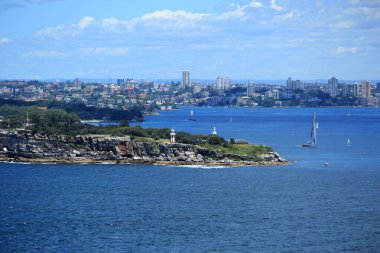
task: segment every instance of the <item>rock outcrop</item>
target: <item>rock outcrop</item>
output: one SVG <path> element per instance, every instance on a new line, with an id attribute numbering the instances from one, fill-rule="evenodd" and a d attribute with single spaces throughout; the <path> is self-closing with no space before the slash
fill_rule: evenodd
<path id="1" fill-rule="evenodd" d="M 259 155 L 256 159 L 243 155 L 225 153 L 190 144 L 175 144 L 133 141 L 128 137 L 108 137 L 96 135 L 80 136 L 70 136 L 60 135 L 50 136 L 38 134 L 32 134 L 25 132 L 3 132 L 0 135 L 0 161 L 46 162 L 63 163 L 103 163 L 107 162 L 118 163 L 136 163 L 159 164 L 194 165 L 220 166 L 267 165 L 287 164 L 287 161 L 274 152 Z"/>

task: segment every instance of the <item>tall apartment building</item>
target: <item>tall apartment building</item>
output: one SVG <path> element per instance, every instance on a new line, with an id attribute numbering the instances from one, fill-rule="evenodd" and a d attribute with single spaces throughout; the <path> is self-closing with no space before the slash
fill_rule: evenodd
<path id="1" fill-rule="evenodd" d="M 300 89 L 304 90 L 305 86 L 303 81 L 297 80 L 295 81 L 293 81 L 293 90 Z"/>
<path id="2" fill-rule="evenodd" d="M 305 88 L 305 83 L 303 81 L 299 80 L 293 81 L 292 78 L 289 77 L 287 80 L 287 89 L 292 90 L 302 89 L 303 91 Z"/>
<path id="3" fill-rule="evenodd" d="M 247 96 L 251 97 L 255 94 L 255 90 L 254 83 L 250 82 L 249 83 L 247 87 Z"/>
<path id="4" fill-rule="evenodd" d="M 216 89 L 220 90 L 218 91 L 223 91 L 231 87 L 231 81 L 229 77 L 217 77 L 216 82 Z"/>
<path id="5" fill-rule="evenodd" d="M 361 95 L 361 87 L 359 83 L 355 82 L 353 86 L 353 90 L 355 98 L 356 97 L 360 97 Z"/>
<path id="6" fill-rule="evenodd" d="M 190 72 L 188 71 L 183 71 L 182 76 L 182 87 L 185 88 L 189 86 L 190 84 Z"/>
<path id="7" fill-rule="evenodd" d="M 366 81 L 362 83 L 361 92 L 361 97 L 364 98 L 370 98 L 371 96 L 371 84 L 367 81 Z"/>
<path id="8" fill-rule="evenodd" d="M 351 90 L 352 86 L 348 84 L 344 84 L 343 87 L 343 96 L 349 96 L 351 94 Z"/>
<path id="9" fill-rule="evenodd" d="M 328 93 L 329 93 L 331 97 L 334 97 L 338 95 L 338 79 L 334 77 L 332 77 L 332 78 L 328 80 Z"/>
<path id="10" fill-rule="evenodd" d="M 292 90 L 293 90 L 293 82 L 291 77 L 290 76 L 287 80 L 287 89 Z"/>
<path id="11" fill-rule="evenodd" d="M 79 78 L 76 78 L 74 81 L 74 89 L 79 90 L 81 89 L 81 82 Z"/>

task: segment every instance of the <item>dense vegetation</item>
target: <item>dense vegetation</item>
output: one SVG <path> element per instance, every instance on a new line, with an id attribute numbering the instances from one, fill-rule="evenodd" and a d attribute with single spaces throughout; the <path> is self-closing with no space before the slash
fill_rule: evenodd
<path id="1" fill-rule="evenodd" d="M 69 113 L 74 113 L 78 115 L 81 119 L 104 119 L 113 121 L 126 120 L 132 120 L 143 121 L 143 107 L 136 105 L 131 105 L 128 110 L 124 110 L 105 108 L 99 108 L 87 106 L 82 103 L 69 103 L 54 101 L 47 101 L 29 102 L 18 100 L 0 99 L 0 106 L 10 105 L 17 106 L 26 106 L 45 107 L 49 109 L 58 109 L 63 110 Z"/>

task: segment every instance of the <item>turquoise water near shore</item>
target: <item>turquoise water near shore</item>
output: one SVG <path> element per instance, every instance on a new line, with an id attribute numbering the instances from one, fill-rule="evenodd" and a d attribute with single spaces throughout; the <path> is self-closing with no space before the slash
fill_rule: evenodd
<path id="1" fill-rule="evenodd" d="M 139 124 L 145 127 L 173 127 L 178 131 L 207 134 L 216 126 L 219 135 L 225 138 L 242 138 L 254 143 L 270 145 L 284 157 L 294 162 L 287 166 L 230 168 L 214 168 L 134 165 L 84 165 L 0 164 L 0 248 L 2 252 L 207 252 L 378 252 L 380 245 L 380 128 L 380 108 L 290 108 L 262 109 L 242 108 L 187 108 L 174 111 L 164 111 L 158 116 L 147 116 L 145 122 Z M 317 148 L 300 148 L 301 144 L 307 142 L 310 131 L 311 117 L 315 110 L 319 127 Z M 195 121 L 189 121 L 190 109 L 194 111 Z M 351 146 L 346 146 L 347 138 L 351 139 Z M 329 168 L 322 165 L 326 162 L 330 163 Z"/>

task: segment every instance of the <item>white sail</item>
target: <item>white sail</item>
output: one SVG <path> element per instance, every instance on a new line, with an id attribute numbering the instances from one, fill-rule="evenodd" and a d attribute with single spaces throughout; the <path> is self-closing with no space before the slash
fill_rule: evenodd
<path id="1" fill-rule="evenodd" d="M 312 122 L 311 132 L 309 142 L 310 145 L 316 145 L 317 141 L 317 133 L 318 123 L 316 121 L 316 115 L 314 111 L 313 115 Z"/>

